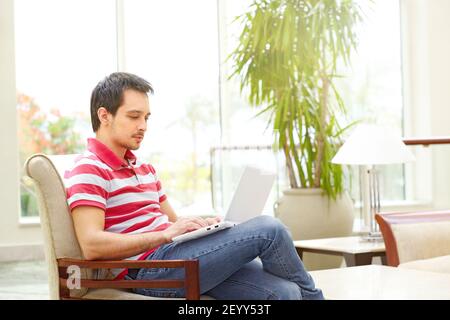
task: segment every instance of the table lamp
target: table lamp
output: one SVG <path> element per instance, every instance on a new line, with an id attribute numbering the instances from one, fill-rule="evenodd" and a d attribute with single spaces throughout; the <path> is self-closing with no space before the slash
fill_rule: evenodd
<path id="1" fill-rule="evenodd" d="M 375 219 L 375 213 L 380 212 L 380 189 L 379 185 L 378 172 L 375 168 L 376 165 L 383 165 L 403 163 L 414 161 L 415 158 L 403 142 L 401 137 L 394 134 L 389 128 L 374 125 L 364 124 L 358 126 L 349 137 L 338 151 L 331 162 L 337 164 L 355 165 L 364 166 L 362 179 L 363 197 L 363 208 L 364 226 L 369 230 L 368 234 L 363 235 L 363 239 L 369 241 L 381 241 L 382 237 Z"/>

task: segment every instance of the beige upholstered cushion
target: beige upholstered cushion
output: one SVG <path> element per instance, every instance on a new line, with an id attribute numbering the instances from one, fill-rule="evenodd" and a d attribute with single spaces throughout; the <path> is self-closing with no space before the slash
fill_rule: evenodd
<path id="1" fill-rule="evenodd" d="M 402 268 L 419 270 L 435 272 L 442 273 L 450 273 L 450 255 L 446 255 L 428 259 L 417 260 L 400 264 L 398 267 Z"/>
<path id="2" fill-rule="evenodd" d="M 450 221 L 438 221 L 436 222 L 424 222 L 409 224 L 392 224 L 392 229 L 397 245 L 400 264 L 402 264 L 410 261 L 427 259 L 442 256 L 450 255 Z"/>
<path id="3" fill-rule="evenodd" d="M 40 214 L 44 214 L 48 220 L 55 254 L 57 258 L 69 257 L 74 258 L 83 258 L 82 253 L 80 248 L 74 231 L 73 224 L 67 204 L 65 188 L 57 170 L 53 164 L 55 162 L 55 156 L 51 157 L 40 155 L 36 155 L 28 160 L 27 165 L 27 173 L 36 183 L 36 188 L 40 190 L 43 197 L 40 202 L 44 205 Z M 63 171 L 60 166 L 59 170 Z"/>
<path id="4" fill-rule="evenodd" d="M 127 290 L 119 289 L 90 289 L 88 293 L 82 297 L 84 299 L 107 300 L 167 300 L 167 298 L 162 298 L 145 296 L 143 295 L 135 294 Z M 203 295 L 199 298 L 202 300 L 213 300 L 213 298 Z M 184 300 L 184 298 L 170 298 L 176 300 Z"/>
<path id="5" fill-rule="evenodd" d="M 83 296 L 83 299 L 102 300 L 167 300 L 167 298 L 162 298 L 150 297 L 142 295 L 136 294 L 127 290 L 121 289 L 115 289 L 103 288 L 101 289 L 89 289 L 88 293 Z M 184 300 L 183 298 L 179 300 Z"/>

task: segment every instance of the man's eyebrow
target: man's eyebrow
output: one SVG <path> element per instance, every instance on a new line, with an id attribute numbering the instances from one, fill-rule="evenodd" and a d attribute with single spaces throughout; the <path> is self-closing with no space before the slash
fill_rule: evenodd
<path id="1" fill-rule="evenodd" d="M 130 110 L 125 113 L 129 114 L 131 113 L 136 114 L 142 114 L 143 112 L 139 110 Z M 150 112 L 146 114 L 148 115 L 148 116 L 152 114 Z"/>

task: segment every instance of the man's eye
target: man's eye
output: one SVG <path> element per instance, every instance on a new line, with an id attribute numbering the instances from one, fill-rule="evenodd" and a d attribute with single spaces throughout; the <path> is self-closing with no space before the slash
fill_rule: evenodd
<path id="1" fill-rule="evenodd" d="M 137 119 L 140 117 L 136 116 L 130 116 L 131 119 Z"/>

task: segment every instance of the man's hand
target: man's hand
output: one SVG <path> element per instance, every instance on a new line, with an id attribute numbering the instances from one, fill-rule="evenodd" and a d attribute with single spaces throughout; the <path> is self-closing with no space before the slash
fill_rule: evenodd
<path id="1" fill-rule="evenodd" d="M 163 231 L 167 242 L 171 242 L 171 239 L 179 235 L 189 232 L 211 225 L 215 224 L 221 221 L 220 217 L 209 218 L 193 217 L 182 217 L 178 219 L 178 220 L 165 230 Z"/>
<path id="2" fill-rule="evenodd" d="M 211 225 L 216 224 L 222 220 L 223 219 L 219 216 L 217 216 L 213 218 L 206 218 L 205 220 L 207 221 L 208 225 Z"/>

